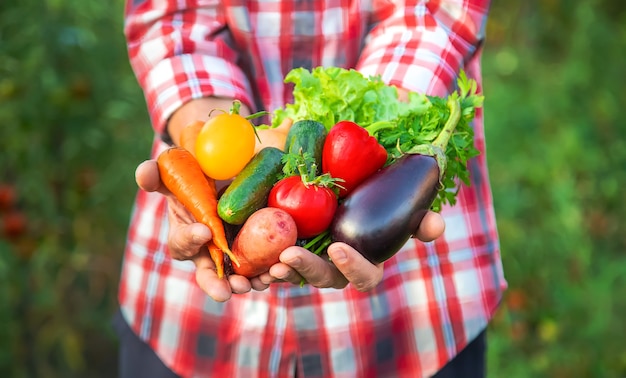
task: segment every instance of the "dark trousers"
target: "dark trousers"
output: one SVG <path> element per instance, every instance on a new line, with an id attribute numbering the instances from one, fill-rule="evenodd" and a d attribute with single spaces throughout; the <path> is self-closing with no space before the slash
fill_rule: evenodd
<path id="1" fill-rule="evenodd" d="M 114 317 L 113 324 L 119 336 L 119 378 L 179 378 L 170 369 L 166 367 L 149 346 L 144 342 L 132 331 L 119 312 Z M 484 378 L 486 374 L 486 332 L 484 331 L 453 359 L 446 364 L 433 378 Z"/>

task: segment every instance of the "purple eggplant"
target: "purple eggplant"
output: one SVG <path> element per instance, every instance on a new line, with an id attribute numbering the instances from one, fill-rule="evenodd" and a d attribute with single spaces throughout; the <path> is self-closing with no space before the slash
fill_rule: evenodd
<path id="1" fill-rule="evenodd" d="M 439 183 L 439 167 L 434 157 L 420 154 L 407 154 L 392 164 L 375 173 L 353 191 L 338 208 L 331 229 L 331 240 L 345 242 L 357 250 L 373 263 L 383 262 L 395 254 L 418 228 L 422 219 L 430 207 L 437 194 Z"/>
<path id="2" fill-rule="evenodd" d="M 332 241 L 344 242 L 353 247 L 373 263 L 380 263 L 394 256 L 417 230 L 424 216 L 431 207 L 441 187 L 441 181 L 446 165 L 445 147 L 460 117 L 460 107 L 457 101 L 450 105 L 451 114 L 442 131 L 431 145 L 422 145 L 405 154 L 389 165 L 372 175 L 351 192 L 338 207 L 330 231 Z"/>

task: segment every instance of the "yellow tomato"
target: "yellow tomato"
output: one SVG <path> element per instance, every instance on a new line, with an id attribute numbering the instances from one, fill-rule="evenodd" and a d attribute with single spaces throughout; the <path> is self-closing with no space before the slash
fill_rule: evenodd
<path id="1" fill-rule="evenodd" d="M 216 180 L 227 180 L 237 175 L 253 157 L 255 149 L 255 139 L 254 126 L 245 118 L 233 111 L 229 114 L 224 113 L 213 117 L 205 123 L 197 137 L 195 148 L 196 157 L 202 169 L 206 175 Z"/>

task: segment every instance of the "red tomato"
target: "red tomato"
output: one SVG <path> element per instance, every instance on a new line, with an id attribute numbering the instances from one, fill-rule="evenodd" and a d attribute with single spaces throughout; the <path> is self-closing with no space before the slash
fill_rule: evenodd
<path id="1" fill-rule="evenodd" d="M 296 224 L 299 238 L 304 239 L 318 235 L 327 229 L 332 221 L 338 205 L 337 195 L 330 188 L 313 184 L 304 184 L 300 176 L 292 176 L 283 179 L 276 183 L 270 192 L 268 200 L 268 206 L 282 209 L 291 215 Z"/>
<path id="2" fill-rule="evenodd" d="M 10 209 L 15 204 L 16 196 L 16 190 L 12 185 L 8 184 L 0 184 L 0 211 L 5 211 Z"/>
<path id="3" fill-rule="evenodd" d="M 27 220 L 24 214 L 17 210 L 12 210 L 8 213 L 2 217 L 2 234 L 9 239 L 15 239 L 23 235 L 26 230 L 27 224 Z"/>

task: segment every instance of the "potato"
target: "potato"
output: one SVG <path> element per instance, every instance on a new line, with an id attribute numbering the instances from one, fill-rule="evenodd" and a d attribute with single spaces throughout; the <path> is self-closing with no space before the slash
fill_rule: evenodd
<path id="1" fill-rule="evenodd" d="M 235 238 L 231 250 L 236 256 L 240 263 L 239 268 L 233 264 L 234 273 L 251 278 L 268 271 L 271 266 L 279 261 L 279 254 L 288 247 L 295 245 L 297 238 L 297 229 L 293 218 L 286 212 L 280 209 L 270 207 L 266 207 L 256 211 L 248 218 Z"/>

